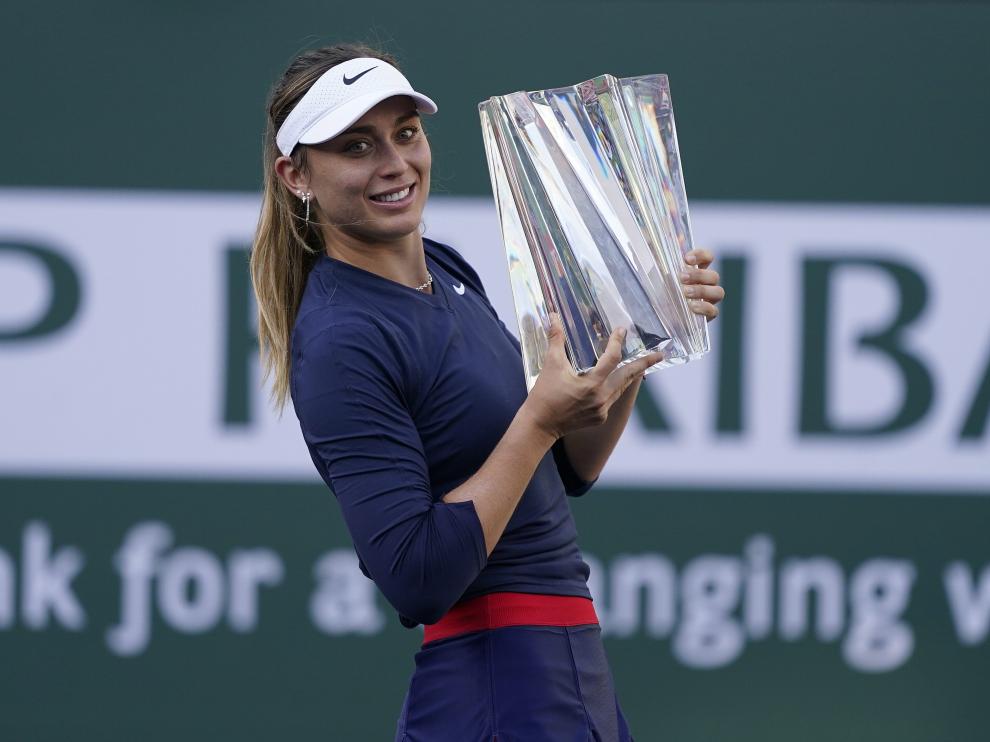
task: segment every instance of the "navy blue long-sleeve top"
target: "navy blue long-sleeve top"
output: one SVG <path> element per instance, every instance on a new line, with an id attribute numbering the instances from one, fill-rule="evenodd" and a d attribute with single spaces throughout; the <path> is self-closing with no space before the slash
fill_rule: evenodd
<path id="1" fill-rule="evenodd" d="M 487 558 L 482 527 L 473 502 L 445 503 L 441 498 L 476 473 L 500 440 L 527 395 L 519 344 L 497 316 L 475 271 L 454 248 L 424 238 L 426 265 L 433 277 L 433 294 L 425 293 L 321 254 L 308 277 L 292 335 L 290 393 L 308 450 L 319 472 L 336 497 L 364 573 L 374 581 L 407 626 L 436 622 L 456 601 L 500 591 L 588 596 L 588 570 L 576 544 L 576 528 L 565 495 L 582 495 L 592 486 L 576 475 L 559 441 L 542 459 L 496 547 Z"/>

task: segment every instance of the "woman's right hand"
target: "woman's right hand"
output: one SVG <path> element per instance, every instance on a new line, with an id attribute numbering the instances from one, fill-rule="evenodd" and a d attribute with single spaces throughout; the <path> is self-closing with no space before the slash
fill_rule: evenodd
<path id="1" fill-rule="evenodd" d="M 636 379 L 642 376 L 645 370 L 664 358 L 662 353 L 654 352 L 616 369 L 621 359 L 625 328 L 616 328 L 610 337 L 605 351 L 594 368 L 581 376 L 576 373 L 566 355 L 562 322 L 558 314 L 550 313 L 549 347 L 541 372 L 523 405 L 539 428 L 557 440 L 573 430 L 602 424 L 606 421 L 610 407 Z"/>

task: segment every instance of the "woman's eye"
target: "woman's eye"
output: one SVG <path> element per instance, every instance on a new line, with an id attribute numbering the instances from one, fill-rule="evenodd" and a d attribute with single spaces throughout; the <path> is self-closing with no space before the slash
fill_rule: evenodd
<path id="1" fill-rule="evenodd" d="M 400 138 L 407 140 L 414 138 L 419 131 L 418 127 L 412 126 L 410 127 L 406 127 L 401 130 L 399 134 Z"/>
<path id="2" fill-rule="evenodd" d="M 365 141 L 357 141 L 350 144 L 346 147 L 346 151 L 356 153 L 361 153 L 365 152 L 370 145 Z"/>

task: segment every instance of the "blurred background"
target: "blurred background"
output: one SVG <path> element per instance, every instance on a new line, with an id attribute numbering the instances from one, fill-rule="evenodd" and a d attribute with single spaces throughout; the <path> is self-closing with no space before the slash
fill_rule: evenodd
<path id="1" fill-rule="evenodd" d="M 454 245 L 476 266 L 500 315 L 514 329 L 514 316 L 477 113 L 477 102 L 493 95 L 576 83 L 599 74 L 668 74 L 696 242 L 713 250 L 728 295 L 712 328 L 713 352 L 700 361 L 649 376 L 619 447 L 594 491 L 572 502 L 621 702 L 638 740 L 952 742 L 985 739 L 990 658 L 990 317 L 983 282 L 990 271 L 990 4 L 979 2 L 513 2 L 79 3 L 56 1 L 6 4 L 0 12 L 2 92 L 0 198 L 0 740 L 391 740 L 419 641 L 361 575 L 335 504 L 310 462 L 291 408 L 278 418 L 261 386 L 247 256 L 258 212 L 265 97 L 294 54 L 323 44 L 359 39 L 396 54 L 406 74 L 441 110 L 426 122 L 435 160 L 426 235 Z"/>

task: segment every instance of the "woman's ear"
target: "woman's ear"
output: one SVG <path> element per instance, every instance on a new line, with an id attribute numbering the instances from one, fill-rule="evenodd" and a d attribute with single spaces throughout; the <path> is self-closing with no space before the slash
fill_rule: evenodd
<path id="1" fill-rule="evenodd" d="M 305 192 L 309 190 L 308 179 L 302 171 L 296 167 L 291 158 L 287 156 L 281 156 L 276 159 L 274 166 L 276 174 L 279 178 L 293 194 L 301 190 Z"/>

